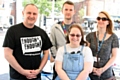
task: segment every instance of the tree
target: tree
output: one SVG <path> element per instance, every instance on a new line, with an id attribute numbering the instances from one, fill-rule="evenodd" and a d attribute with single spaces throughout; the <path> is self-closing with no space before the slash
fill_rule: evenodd
<path id="1" fill-rule="evenodd" d="M 55 1 L 55 10 L 54 11 L 56 16 L 59 16 L 62 10 L 62 5 L 64 1 L 65 0 L 59 0 Z"/>
<path id="2" fill-rule="evenodd" d="M 42 15 L 47 16 L 49 16 L 50 12 L 51 14 L 52 9 L 52 5 L 50 1 L 46 0 L 23 0 L 23 3 L 22 3 L 24 7 L 25 5 L 31 3 L 36 5 L 38 7 L 40 16 L 39 19 L 39 26 L 41 26 L 41 17 Z"/>
<path id="3" fill-rule="evenodd" d="M 80 22 L 81 21 L 83 20 L 84 12 L 84 8 L 81 8 L 79 11 Z"/>

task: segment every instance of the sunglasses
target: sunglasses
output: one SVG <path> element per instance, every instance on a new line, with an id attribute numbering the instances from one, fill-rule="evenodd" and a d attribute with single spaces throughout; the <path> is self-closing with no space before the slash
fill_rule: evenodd
<path id="1" fill-rule="evenodd" d="M 100 20 L 105 21 L 110 20 L 108 18 L 104 17 L 97 17 L 98 22 Z"/>
<path id="2" fill-rule="evenodd" d="M 78 34 L 74 35 L 76 34 L 70 34 L 71 37 L 76 37 L 74 36 L 79 37 L 80 37 L 82 36 Z"/>

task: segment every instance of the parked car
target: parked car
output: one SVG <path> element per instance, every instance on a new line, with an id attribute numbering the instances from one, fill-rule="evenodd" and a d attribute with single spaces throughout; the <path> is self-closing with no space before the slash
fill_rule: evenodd
<path id="1" fill-rule="evenodd" d="M 2 31 L 6 30 L 11 26 L 7 24 L 2 24 L 4 25 L 0 25 L 0 30 Z"/>
<path id="2" fill-rule="evenodd" d="M 11 26 L 7 24 L 3 24 L 3 29 L 7 29 Z"/>

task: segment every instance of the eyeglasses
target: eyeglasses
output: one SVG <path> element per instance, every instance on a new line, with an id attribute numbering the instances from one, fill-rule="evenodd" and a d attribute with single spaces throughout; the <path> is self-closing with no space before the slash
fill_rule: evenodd
<path id="1" fill-rule="evenodd" d="M 79 37 L 81 37 L 81 35 L 79 34 L 74 35 L 76 34 L 70 34 L 71 37 L 76 37 L 74 36 Z"/>
<path id="2" fill-rule="evenodd" d="M 100 20 L 105 21 L 110 20 L 108 18 L 104 17 L 97 17 L 98 22 Z"/>

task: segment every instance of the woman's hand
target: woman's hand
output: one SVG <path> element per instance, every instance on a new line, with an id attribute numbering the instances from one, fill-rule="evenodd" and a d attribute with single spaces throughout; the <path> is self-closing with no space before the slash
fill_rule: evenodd
<path id="1" fill-rule="evenodd" d="M 100 76 L 101 76 L 101 75 L 104 71 L 104 69 L 102 68 L 97 68 L 94 70 L 94 74 Z"/>
<path id="2" fill-rule="evenodd" d="M 94 67 L 92 72 L 93 72 L 94 75 L 98 75 L 95 73 L 97 72 L 97 68 Z"/>

